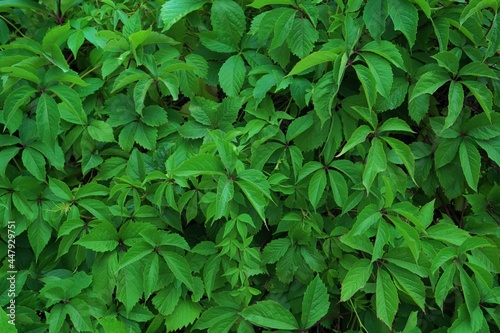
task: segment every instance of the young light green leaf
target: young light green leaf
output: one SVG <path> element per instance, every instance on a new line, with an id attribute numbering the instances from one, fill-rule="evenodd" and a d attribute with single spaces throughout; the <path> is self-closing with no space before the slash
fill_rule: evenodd
<path id="1" fill-rule="evenodd" d="M 376 309 L 377 317 L 381 319 L 387 326 L 391 328 L 396 314 L 399 306 L 399 300 L 396 288 L 388 272 L 382 268 L 377 271 L 376 290 L 375 296 L 376 300 Z"/>
<path id="2" fill-rule="evenodd" d="M 479 179 L 481 170 L 481 158 L 480 154 L 478 150 L 474 144 L 468 140 L 464 140 L 460 145 L 459 152 L 460 161 L 464 175 L 468 185 L 475 191 L 477 192 Z"/>
<path id="3" fill-rule="evenodd" d="M 290 311 L 285 308 L 278 302 L 270 300 L 264 300 L 248 307 L 239 313 L 243 318 L 255 325 L 260 327 L 264 327 L 274 329 L 291 330 L 295 330 L 299 328 L 297 321 Z"/>
<path id="4" fill-rule="evenodd" d="M 325 285 L 320 278 L 318 274 L 311 282 L 306 289 L 302 303 L 302 308 L 301 321 L 303 329 L 307 329 L 311 327 L 316 324 L 316 322 L 326 315 L 330 306 L 329 298 L 326 286 Z"/>

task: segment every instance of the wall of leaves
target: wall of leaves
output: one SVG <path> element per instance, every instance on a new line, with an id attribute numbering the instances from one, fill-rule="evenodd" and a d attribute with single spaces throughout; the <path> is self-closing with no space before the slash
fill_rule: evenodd
<path id="1" fill-rule="evenodd" d="M 500 288 L 499 284 L 500 210 L 500 32 L 499 1 L 492 0 L 160 0 L 152 1 L 0 0 L 0 196 L 2 277 L 9 273 L 8 221 L 15 222 L 16 326 L 7 323 L 9 279 L 0 280 L 1 332 L 98 332 L 102 333 L 205 332 L 213 333 L 294 332 L 492 332 L 500 330 Z"/>

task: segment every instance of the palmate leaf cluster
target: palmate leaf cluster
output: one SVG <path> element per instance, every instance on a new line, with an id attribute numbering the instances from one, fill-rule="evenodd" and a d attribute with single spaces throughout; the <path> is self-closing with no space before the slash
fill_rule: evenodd
<path id="1" fill-rule="evenodd" d="M 16 222 L 16 329 L 20 332 L 211 332 L 494 332 L 500 329 L 499 249 L 500 245 L 500 92 L 499 69 L 500 22 L 499 1 L 369 0 L 165 0 L 150 1 L 0 0 L 0 196 L 2 273 L 9 271 L 7 220 Z M 8 279 L 0 279 L 1 330 L 16 331 L 6 320 Z"/>

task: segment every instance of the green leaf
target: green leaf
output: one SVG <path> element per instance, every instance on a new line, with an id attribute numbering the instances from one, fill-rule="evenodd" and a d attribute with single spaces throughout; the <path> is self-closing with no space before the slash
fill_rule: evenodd
<path id="1" fill-rule="evenodd" d="M 382 96 L 388 99 L 390 98 L 391 90 L 393 83 L 393 73 L 389 62 L 380 56 L 370 53 L 363 53 L 362 55 L 376 82 L 376 88 L 378 93 Z"/>
<path id="2" fill-rule="evenodd" d="M 220 175 L 224 173 L 224 167 L 219 157 L 213 155 L 205 154 L 200 154 L 190 158 L 178 167 L 177 169 L 168 171 L 171 173 L 178 176 L 187 176 L 210 175 Z"/>
<path id="3" fill-rule="evenodd" d="M 28 238 L 31 246 L 35 255 L 36 262 L 38 261 L 39 255 L 48 244 L 51 237 L 52 229 L 48 223 L 41 218 L 37 218 L 30 226 L 28 230 Z"/>
<path id="4" fill-rule="evenodd" d="M 103 121 L 99 120 L 92 120 L 87 128 L 87 130 L 89 134 L 94 140 L 102 142 L 115 142 L 114 136 L 113 133 L 113 128 L 107 123 Z"/>
<path id="5" fill-rule="evenodd" d="M 398 118 L 389 118 L 379 127 L 378 132 L 380 133 L 388 131 L 388 132 L 397 131 L 413 133 L 415 133 L 405 121 Z"/>
<path id="6" fill-rule="evenodd" d="M 220 31 L 206 31 L 198 34 L 200 40 L 205 47 L 212 51 L 222 53 L 228 53 L 237 52 L 238 48 L 238 39 L 236 39 L 230 34 Z"/>
<path id="7" fill-rule="evenodd" d="M 394 138 L 388 137 L 382 137 L 382 139 L 388 143 L 396 154 L 402 161 L 407 170 L 409 175 L 416 185 L 416 182 L 414 177 L 415 171 L 415 163 L 414 156 L 410 148 L 406 144 L 399 140 Z"/>
<path id="8" fill-rule="evenodd" d="M 315 211 L 318 206 L 318 204 L 325 191 L 327 179 L 326 174 L 324 170 L 318 170 L 312 177 L 309 183 L 308 190 L 308 196 L 310 201 Z"/>
<path id="9" fill-rule="evenodd" d="M 229 96 L 237 96 L 241 89 L 245 78 L 246 72 L 245 64 L 240 54 L 234 55 L 228 58 L 221 67 L 219 71 L 219 79 L 220 85 L 223 91 Z"/>
<path id="10" fill-rule="evenodd" d="M 461 140 L 453 139 L 444 139 L 438 146 L 434 154 L 435 169 L 438 169 L 450 163 L 455 157 L 459 149 L 460 143 L 461 145 Z"/>
<path id="11" fill-rule="evenodd" d="M 296 18 L 293 23 L 293 25 L 289 35 L 288 34 L 287 42 L 289 46 L 292 53 L 296 55 L 301 59 L 302 59 L 312 52 L 314 47 L 314 43 L 318 40 L 319 36 L 318 32 L 313 26 L 310 21 L 304 18 Z"/>
<path id="12" fill-rule="evenodd" d="M 181 299 L 172 314 L 168 315 L 165 319 L 165 323 L 167 328 L 167 332 L 176 331 L 186 326 L 191 324 L 199 317 L 203 307 L 199 304 L 188 300 L 183 300 Z"/>
<path id="13" fill-rule="evenodd" d="M 202 8 L 204 4 L 208 2 L 207 0 L 169 0 L 162 5 L 160 16 L 164 24 L 162 32 L 163 31 L 169 30 L 173 25 L 184 17 L 191 12 Z"/>
<path id="14" fill-rule="evenodd" d="M 271 51 L 277 51 L 282 47 L 286 40 L 292 28 L 295 17 L 297 11 L 293 9 L 285 8 L 280 8 L 279 15 L 275 20 L 274 29 L 274 36 L 271 42 L 269 49 Z M 274 11 L 270 13 L 273 14 L 278 11 Z"/>
<path id="15" fill-rule="evenodd" d="M 491 91 L 487 87 L 481 83 L 476 81 L 461 81 L 461 83 L 467 87 L 477 100 L 481 106 L 487 117 L 491 120 L 492 106 L 493 102 L 493 95 Z"/>
<path id="16" fill-rule="evenodd" d="M 259 9 L 265 6 L 276 5 L 280 4 L 281 5 L 293 5 L 293 4 L 292 0 L 255 0 L 250 4 L 247 6 Z"/>
<path id="17" fill-rule="evenodd" d="M 177 288 L 172 286 L 169 288 L 164 288 L 157 292 L 155 296 L 152 301 L 159 313 L 165 316 L 172 314 L 178 303 L 181 297 L 182 292 L 182 288 Z M 154 257 L 159 258 L 155 255 Z"/>
<path id="18" fill-rule="evenodd" d="M 125 267 L 118 272 L 116 284 L 117 287 L 116 292 L 116 298 L 125 305 L 126 310 L 130 312 L 134 306 L 138 303 L 143 293 L 142 283 L 142 274 L 141 265 L 137 262 L 132 264 Z"/>
<path id="19" fill-rule="evenodd" d="M 376 86 L 377 88 L 377 81 L 370 70 L 366 66 L 360 65 L 354 65 L 357 76 L 361 83 L 364 91 L 369 109 L 371 110 L 376 101 L 377 95 Z"/>
<path id="20" fill-rule="evenodd" d="M 96 252 L 105 252 L 114 250 L 118 246 L 118 242 L 119 238 L 118 233 L 116 229 L 110 222 L 104 221 L 99 221 L 101 222 L 91 229 L 89 233 L 85 235 L 76 242 L 74 243 Z"/>
<path id="21" fill-rule="evenodd" d="M 457 256 L 457 252 L 456 248 L 450 247 L 445 247 L 440 250 L 433 259 L 432 261 L 431 270 L 431 274 L 433 274 L 440 268 L 445 267 L 444 264 L 450 260 L 456 258 Z"/>
<path id="22" fill-rule="evenodd" d="M 448 96 L 448 102 L 449 100 L 448 109 L 448 114 L 445 120 L 445 124 L 442 130 L 443 131 L 447 129 L 453 125 L 460 114 L 462 110 L 464 101 L 464 95 L 463 86 L 459 83 L 451 80 Z"/>
<path id="23" fill-rule="evenodd" d="M 205 330 L 213 327 L 219 322 L 225 321 L 234 317 L 237 316 L 236 310 L 232 308 L 219 306 L 209 307 L 206 311 L 204 311 L 193 327 L 193 329 L 200 330 Z"/>
<path id="24" fill-rule="evenodd" d="M 132 247 L 130 247 L 122 258 L 118 267 L 118 270 L 124 269 L 126 267 L 138 261 L 143 258 L 147 255 L 153 252 L 154 248 L 149 244 L 143 241 L 135 243 Z"/>
<path id="25" fill-rule="evenodd" d="M 373 138 L 371 146 L 366 161 L 365 167 L 363 173 L 363 184 L 366 189 L 368 193 L 373 182 L 377 174 L 381 172 L 386 170 L 387 166 L 387 159 L 385 153 L 384 145 L 379 138 Z"/>
<path id="26" fill-rule="evenodd" d="M 446 69 L 453 74 L 456 75 L 458 71 L 459 64 L 459 60 L 457 56 L 454 52 L 450 51 L 442 51 L 433 56 L 432 57 L 437 60 L 438 63 L 440 67 L 442 67 Z"/>
<path id="27" fill-rule="evenodd" d="M 239 36 L 243 35 L 246 29 L 245 15 L 243 9 L 235 2 L 231 0 L 215 0 L 212 6 L 210 19 L 214 30 L 229 33 L 235 33 Z"/>
<path id="28" fill-rule="evenodd" d="M 214 217 L 215 220 L 227 215 L 227 210 L 230 205 L 230 203 L 234 196 L 234 182 L 228 179 L 227 175 L 221 175 L 218 182 L 217 188 L 216 209 L 216 213 Z"/>
<path id="29" fill-rule="evenodd" d="M 87 116 L 83 109 L 82 102 L 77 92 L 73 89 L 69 87 L 61 85 L 56 85 L 58 86 L 53 86 L 47 89 L 57 95 L 62 102 L 59 106 L 60 115 L 62 119 L 75 124 L 83 125 L 87 124 Z"/>
<path id="30" fill-rule="evenodd" d="M 306 131 L 308 129 L 313 125 L 314 119 L 311 112 L 306 115 L 301 117 L 298 117 L 291 122 L 287 129 L 286 138 L 287 141 L 289 142 L 294 139 L 299 135 Z"/>
<path id="31" fill-rule="evenodd" d="M 460 282 L 462 286 L 462 290 L 467 308 L 471 316 L 472 316 L 475 310 L 479 307 L 480 299 L 480 295 L 475 283 L 473 281 L 469 276 L 465 270 L 459 265 Z"/>
<path id="32" fill-rule="evenodd" d="M 410 102 L 420 95 L 427 94 L 432 94 L 439 88 L 447 82 L 451 80 L 448 74 L 444 72 L 429 71 L 423 74 L 418 81 L 415 86 L 413 90 L 410 98 Z"/>
<path id="33" fill-rule="evenodd" d="M 273 264 L 283 257 L 289 248 L 291 244 L 290 238 L 279 238 L 273 240 L 266 245 L 263 252 L 263 262 L 267 264 Z"/>
<path id="34" fill-rule="evenodd" d="M 415 303 L 418 306 L 424 311 L 425 309 L 425 286 L 421 278 L 412 272 L 401 268 L 395 265 L 389 264 L 385 265 L 391 274 L 397 288 L 409 296 Z"/>
<path id="35" fill-rule="evenodd" d="M 40 97 L 37 104 L 36 113 L 36 120 L 37 130 L 39 135 L 41 139 L 51 146 L 55 144 L 59 130 L 60 117 L 58 108 L 56 103 L 50 95 L 43 93 Z"/>
<path id="36" fill-rule="evenodd" d="M 281 304 L 271 300 L 264 300 L 248 307 L 239 313 L 246 320 L 257 326 L 274 329 L 293 330 L 300 328 L 294 316 L 285 308 Z"/>
<path id="37" fill-rule="evenodd" d="M 443 304 L 444 300 L 453 286 L 453 282 L 457 267 L 456 265 L 452 264 L 445 267 L 444 271 L 436 285 L 434 294 L 435 294 L 436 303 L 443 311 Z"/>
<path id="38" fill-rule="evenodd" d="M 103 330 L 104 328 L 104 333 L 126 333 L 127 331 L 124 323 L 118 320 L 118 318 L 114 317 L 105 317 L 100 319 L 99 320 L 99 324 L 102 325 Z"/>
<path id="39" fill-rule="evenodd" d="M 375 296 L 376 300 L 376 309 L 377 317 L 381 319 L 388 327 L 391 327 L 398 309 L 399 301 L 396 288 L 388 272 L 382 268 L 377 271 L 376 290 Z"/>
<path id="40" fill-rule="evenodd" d="M 317 321 L 324 317 L 327 313 L 329 309 L 330 305 L 327 289 L 325 285 L 320 278 L 318 274 L 311 282 L 306 289 L 302 303 L 301 314 L 301 318 L 302 328 L 305 329 L 309 328 L 315 325 Z"/>
<path id="41" fill-rule="evenodd" d="M 389 218 L 394 224 L 396 228 L 403 237 L 414 258 L 417 264 L 420 255 L 421 249 L 421 243 L 418 232 L 412 227 L 398 217 L 389 216 Z"/>
<path id="42" fill-rule="evenodd" d="M 371 36 L 376 40 L 380 40 L 380 38 L 385 31 L 386 25 L 386 21 L 389 15 L 388 6 L 388 2 L 384 0 L 368 0 L 363 10 L 363 20 Z"/>
<path id="43" fill-rule="evenodd" d="M 474 144 L 468 140 L 464 140 L 460 145 L 459 152 L 460 161 L 464 175 L 468 185 L 475 191 L 477 192 L 479 179 L 481 170 L 481 158 L 480 154 L 478 150 Z"/>
<path id="44" fill-rule="evenodd" d="M 375 224 L 382 218 L 382 213 L 381 215 L 380 210 L 375 204 L 370 204 L 362 209 L 356 218 L 356 220 L 349 233 L 350 236 L 357 236 L 363 234 L 365 234 L 367 230 Z"/>
<path id="45" fill-rule="evenodd" d="M 485 77 L 487 78 L 498 79 L 498 75 L 491 69 L 485 64 L 480 62 L 472 62 L 463 66 L 460 70 L 458 74 L 459 77 L 466 76 Z"/>
<path id="46" fill-rule="evenodd" d="M 144 107 L 144 101 L 148 92 L 149 89 L 153 83 L 154 80 L 152 78 L 148 78 L 146 79 L 142 79 L 138 81 L 134 87 L 134 89 L 133 96 L 135 105 L 135 109 L 138 114 L 142 114 L 142 111 Z"/>
<path id="47" fill-rule="evenodd" d="M 410 101 L 408 105 L 410 117 L 418 123 L 419 123 L 424 119 L 427 114 L 429 109 L 430 99 L 430 95 L 424 94 L 417 97 Z"/>
<path id="48" fill-rule="evenodd" d="M 174 252 L 162 250 L 160 252 L 167 264 L 169 268 L 177 279 L 181 281 L 189 290 L 193 291 L 194 289 L 193 281 L 193 277 L 191 273 L 191 269 L 186 259 L 180 255 Z"/>
<path id="49" fill-rule="evenodd" d="M 339 157 L 345 153 L 361 143 L 365 142 L 368 135 L 373 132 L 372 131 L 367 125 L 361 125 L 353 132 L 351 136 L 348 140 L 346 144 L 341 151 L 336 157 Z"/>
<path id="50" fill-rule="evenodd" d="M 44 156 L 36 149 L 28 147 L 23 150 L 22 155 L 22 161 L 27 170 L 34 176 L 39 180 L 45 181 L 46 173 L 46 168 L 45 170 L 46 162 Z"/>
<path id="51" fill-rule="evenodd" d="M 359 290 L 365 286 L 367 282 L 371 275 L 373 267 L 371 262 L 367 259 L 363 258 L 363 259 L 358 260 L 351 266 L 344 279 L 342 283 L 341 292 L 341 301 L 344 302 L 348 300 Z"/>
<path id="52" fill-rule="evenodd" d="M 324 63 L 333 62 L 338 56 L 340 52 L 336 53 L 337 49 L 325 51 L 320 51 L 314 52 L 302 59 L 297 63 L 295 65 L 287 76 L 297 75 L 317 65 Z"/>
<path id="53" fill-rule="evenodd" d="M 333 197 L 335 202 L 339 207 L 343 208 L 347 200 L 348 196 L 348 190 L 347 183 L 345 179 L 339 172 L 332 170 L 328 170 L 328 174 L 330 182 L 330 186 L 332 190 Z"/>
<path id="54" fill-rule="evenodd" d="M 33 96 L 38 91 L 32 87 L 28 85 L 24 85 L 10 93 L 7 97 L 4 104 L 3 113 L 3 122 L 10 132 L 11 134 L 18 130 L 21 124 L 23 117 L 23 113 L 21 109 L 22 106 L 26 106 Z"/>
<path id="55" fill-rule="evenodd" d="M 264 221 L 266 221 L 265 215 L 266 201 L 261 191 L 257 188 L 250 182 L 242 180 L 235 181 L 241 190 L 242 190 L 246 197 L 257 212 L 260 218 Z"/>
<path id="56" fill-rule="evenodd" d="M 389 0 L 389 14 L 394 24 L 394 29 L 402 32 L 405 36 L 408 41 L 411 50 L 416 40 L 418 21 L 418 12 L 416 8 L 409 1 L 405 0 Z"/>

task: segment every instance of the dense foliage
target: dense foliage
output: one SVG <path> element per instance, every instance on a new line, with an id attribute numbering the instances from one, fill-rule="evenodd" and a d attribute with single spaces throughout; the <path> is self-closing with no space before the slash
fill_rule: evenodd
<path id="1" fill-rule="evenodd" d="M 499 61 L 500 31 L 499 2 L 494 0 L 158 0 L 154 1 L 0 0 L 0 197 L 2 274 L 16 261 L 16 327 L 19 332 L 228 332 L 487 332 L 500 330 L 499 250 L 500 246 L 500 102 Z M 1 277 L 1 332 L 15 331 L 6 318 L 9 280 Z M 15 223 L 15 255 L 8 251 L 7 220 Z"/>

